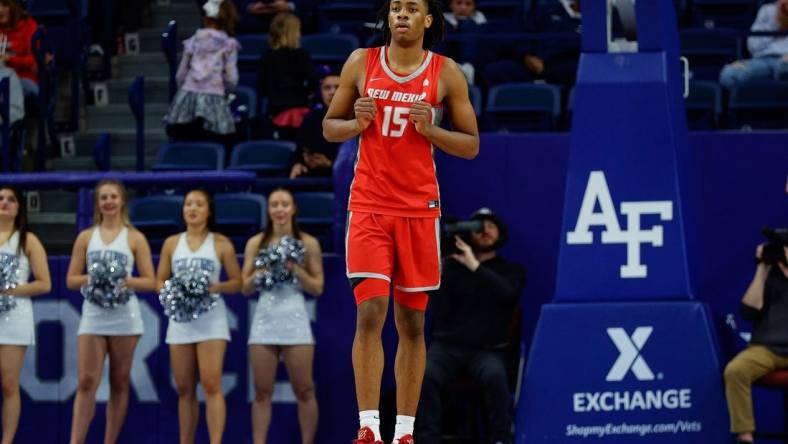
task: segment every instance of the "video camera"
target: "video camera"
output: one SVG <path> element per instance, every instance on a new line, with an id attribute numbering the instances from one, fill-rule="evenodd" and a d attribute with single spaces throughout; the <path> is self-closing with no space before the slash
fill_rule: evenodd
<path id="1" fill-rule="evenodd" d="M 441 220 L 441 255 L 446 256 L 460 253 L 455 244 L 455 236 L 459 236 L 464 242 L 469 243 L 471 234 L 483 231 L 485 223 L 481 220 L 472 220 L 462 221 L 455 217 L 444 215 Z"/>
<path id="2" fill-rule="evenodd" d="M 760 260 L 758 261 L 766 265 L 775 265 L 781 261 L 784 265 L 788 265 L 788 261 L 786 258 L 784 247 L 788 246 L 788 228 L 773 229 L 765 227 L 761 230 L 762 233 L 770 242 L 763 246 Z"/>

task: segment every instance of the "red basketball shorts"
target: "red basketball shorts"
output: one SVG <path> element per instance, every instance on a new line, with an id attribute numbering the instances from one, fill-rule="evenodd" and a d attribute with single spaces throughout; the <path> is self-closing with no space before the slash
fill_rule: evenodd
<path id="1" fill-rule="evenodd" d="M 401 305 L 412 309 L 425 310 L 427 305 L 427 291 L 438 289 L 440 285 L 440 251 L 439 218 L 412 218 L 351 211 L 348 215 L 348 224 L 346 239 L 347 277 L 356 283 L 354 293 L 357 305 L 372 297 L 389 296 L 393 282 L 395 300 Z"/>

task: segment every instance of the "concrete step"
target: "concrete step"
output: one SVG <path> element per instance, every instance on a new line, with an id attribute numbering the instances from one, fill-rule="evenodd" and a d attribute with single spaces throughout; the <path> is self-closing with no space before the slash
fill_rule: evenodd
<path id="1" fill-rule="evenodd" d="M 86 108 L 86 115 L 87 129 L 95 131 L 100 131 L 113 132 L 116 130 L 129 130 L 134 128 L 136 123 L 129 106 L 127 105 L 109 105 L 101 107 L 95 106 L 90 106 Z M 157 129 L 163 129 L 162 119 L 165 115 L 168 109 L 168 105 L 163 103 L 146 103 L 145 108 L 145 128 L 154 130 Z"/>
<path id="2" fill-rule="evenodd" d="M 161 36 L 166 27 L 156 28 L 144 29 L 139 31 L 140 39 L 140 51 L 143 53 L 159 53 L 162 51 L 161 46 Z M 181 43 L 193 35 L 197 28 L 195 27 L 189 27 L 178 23 L 178 39 Z M 178 50 L 179 52 L 183 45 L 179 45 Z"/>
<path id="3" fill-rule="evenodd" d="M 29 213 L 30 230 L 37 235 L 44 245 L 48 255 L 68 255 L 71 253 L 74 241 L 76 238 L 76 215 L 74 211 L 65 213 Z"/>
<path id="4" fill-rule="evenodd" d="M 136 133 L 132 130 L 110 132 L 110 138 L 111 152 L 113 156 L 136 156 Z M 74 134 L 75 150 L 75 156 L 92 157 L 94 146 L 103 133 L 102 131 L 89 131 L 82 133 Z M 169 140 L 163 130 L 159 129 L 147 130 L 144 135 L 146 155 L 155 155 L 159 147 Z"/>
<path id="5" fill-rule="evenodd" d="M 167 77 L 146 77 L 144 91 L 146 103 L 169 103 L 169 81 Z M 134 79 L 130 78 L 122 78 L 120 79 L 114 79 L 107 82 L 110 104 L 128 104 L 128 93 Z"/>
<path id="6" fill-rule="evenodd" d="M 169 5 L 155 5 L 152 9 L 152 21 L 149 27 L 156 29 L 164 29 L 171 20 L 177 21 L 183 28 L 198 28 L 201 23 L 201 14 L 195 2 L 187 3 L 172 3 Z"/>
<path id="7" fill-rule="evenodd" d="M 71 158 L 60 158 L 52 160 L 52 171 L 98 171 L 92 158 L 80 156 Z M 111 169 L 114 171 L 134 171 L 136 168 L 136 156 L 113 156 L 111 160 Z M 150 170 L 155 160 L 155 156 L 151 155 L 145 157 L 145 169 Z"/>
<path id="8" fill-rule="evenodd" d="M 118 57 L 118 78 L 135 78 L 139 76 L 165 78 L 169 75 L 169 68 L 163 53 L 160 51 L 155 53 L 145 53 L 137 55 L 122 55 Z"/>

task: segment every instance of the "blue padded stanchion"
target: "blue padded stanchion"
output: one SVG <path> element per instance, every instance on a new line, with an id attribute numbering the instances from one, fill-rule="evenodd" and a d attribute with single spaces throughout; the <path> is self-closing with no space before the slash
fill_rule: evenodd
<path id="1" fill-rule="evenodd" d="M 517 412 L 516 443 L 725 443 L 728 428 L 717 342 L 705 305 L 694 300 L 694 216 L 689 177 L 692 168 L 687 138 L 677 27 L 672 1 L 616 1 L 629 40 L 621 42 L 611 39 L 612 0 L 583 2 L 583 52 L 579 65 L 554 303 L 543 306 L 528 359 Z"/>

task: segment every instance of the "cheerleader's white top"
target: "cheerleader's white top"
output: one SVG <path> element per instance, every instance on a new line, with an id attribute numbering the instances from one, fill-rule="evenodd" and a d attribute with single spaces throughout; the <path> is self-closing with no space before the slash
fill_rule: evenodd
<path id="1" fill-rule="evenodd" d="M 306 309 L 305 298 L 301 288 L 290 284 L 283 284 L 269 291 L 261 291 L 256 305 L 249 334 L 248 344 L 281 345 L 311 345 L 315 343 L 311 327 L 309 316 Z"/>
<path id="2" fill-rule="evenodd" d="M 166 344 L 191 344 L 211 340 L 230 340 L 227 310 L 224 299 L 220 296 L 212 309 L 202 314 L 196 319 L 186 322 L 177 322 L 170 319 L 168 325 L 166 340 Z M 211 283 L 219 282 L 221 270 L 221 263 L 216 252 L 214 234 L 210 232 L 203 243 L 196 251 L 192 251 L 187 243 L 186 233 L 182 233 L 179 237 L 176 248 L 172 256 L 171 265 L 172 274 L 177 275 L 185 272 L 191 268 L 198 268 L 208 271 L 211 276 Z"/>
<path id="3" fill-rule="evenodd" d="M 0 344 L 4 345 L 35 346 L 35 328 L 32 303 L 30 297 L 15 297 L 16 306 L 12 310 L 0 314 Z M 16 277 L 17 286 L 29 283 L 30 269 L 28 259 L 24 252 L 18 250 L 20 235 L 16 230 L 0 248 L 0 256 L 17 258 L 18 262 Z M 13 296 L 13 289 L 9 293 Z"/>
<path id="4" fill-rule="evenodd" d="M 142 335 L 144 329 L 137 295 L 132 295 L 126 304 L 113 308 L 104 308 L 85 300 L 82 306 L 82 315 L 77 335 L 120 336 Z M 114 240 L 106 245 L 101 238 L 99 227 L 95 226 L 93 230 L 88 246 L 86 255 L 88 264 L 98 260 L 117 260 L 126 268 L 127 276 L 131 276 L 134 265 L 134 256 L 129 245 L 127 227 L 123 227 Z"/>

